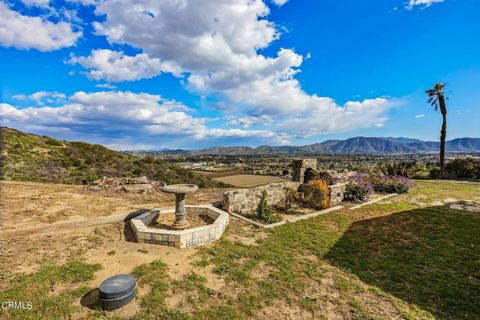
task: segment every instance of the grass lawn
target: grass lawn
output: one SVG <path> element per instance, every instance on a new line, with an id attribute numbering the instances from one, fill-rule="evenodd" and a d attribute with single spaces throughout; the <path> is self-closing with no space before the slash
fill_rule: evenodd
<path id="1" fill-rule="evenodd" d="M 229 240 L 229 236 L 214 244 L 198 250 L 191 272 L 179 280 L 170 279 L 165 264 L 159 259 L 152 263 L 138 266 L 132 271 L 139 280 L 139 285 L 150 294 L 140 295 L 140 309 L 135 319 L 388 319 L 479 319 L 480 307 L 480 213 L 438 204 L 450 198 L 480 201 L 480 185 L 446 182 L 416 181 L 417 187 L 407 194 L 355 210 L 341 210 L 315 218 L 282 226 L 270 231 L 266 237 L 259 237 L 255 244 L 249 245 Z M 87 289 L 76 283 L 89 277 L 96 267 L 80 263 L 74 267 L 59 266 L 51 272 L 41 271 L 30 276 L 34 280 L 22 280 L 36 283 L 37 291 L 28 291 L 29 295 L 44 294 L 48 284 L 59 281 L 66 284 L 65 292 L 40 305 L 57 312 L 53 305 L 65 306 L 65 314 L 51 313 L 55 316 L 76 313 L 74 299 Z M 211 270 L 225 281 L 226 285 L 218 289 L 211 289 L 198 270 Z M 28 292 L 26 287 L 13 282 L 0 297 L 5 300 L 11 296 L 20 297 Z M 109 318 L 110 314 L 96 310 L 89 317 Z M 179 303 L 174 308 L 167 301 L 176 296 Z M 226 232 L 231 234 L 237 232 L 233 227 Z M 47 309 L 43 309 L 41 314 L 48 315 Z"/>

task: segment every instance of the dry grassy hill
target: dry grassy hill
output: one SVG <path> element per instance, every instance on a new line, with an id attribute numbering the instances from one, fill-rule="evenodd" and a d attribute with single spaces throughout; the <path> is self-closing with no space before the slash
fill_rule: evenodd
<path id="1" fill-rule="evenodd" d="M 86 180 L 92 180 L 102 176 L 117 177 L 146 176 L 152 179 L 169 183 L 194 183 L 202 187 L 220 187 L 225 185 L 200 174 L 191 172 L 159 159 L 150 156 L 142 157 L 123 153 L 111 150 L 100 145 L 90 144 L 82 142 L 72 142 L 62 141 L 43 136 L 25 133 L 11 128 L 1 127 L 0 132 L 0 175 L 1 179 L 9 180 L 78 184 Z"/>

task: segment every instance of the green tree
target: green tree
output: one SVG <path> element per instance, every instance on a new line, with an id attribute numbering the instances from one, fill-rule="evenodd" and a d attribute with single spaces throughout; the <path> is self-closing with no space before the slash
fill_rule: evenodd
<path id="1" fill-rule="evenodd" d="M 440 157 L 441 177 L 445 177 L 445 157 L 447 125 L 447 109 L 446 102 L 447 98 L 445 96 L 444 90 L 446 83 L 441 83 L 437 82 L 433 88 L 425 91 L 428 97 L 428 103 L 434 107 L 435 111 L 440 110 L 443 119 L 441 132 L 440 139 Z"/>

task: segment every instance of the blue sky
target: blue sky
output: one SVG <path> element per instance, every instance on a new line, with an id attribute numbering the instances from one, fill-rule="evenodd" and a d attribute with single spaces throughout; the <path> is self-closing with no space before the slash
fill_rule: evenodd
<path id="1" fill-rule="evenodd" d="M 0 1 L 0 124 L 26 131 L 68 140 L 80 140 L 103 144 L 114 149 L 199 148 L 215 145 L 296 145 L 357 136 L 402 136 L 433 140 L 438 139 L 441 118 L 426 102 L 424 91 L 437 81 L 448 82 L 448 138 L 480 137 L 480 23 L 477 16 L 480 8 L 478 0 L 364 0 L 360 1 L 332 0 L 307 1 L 291 0 L 254 1 L 244 0 L 149 1 L 79 0 L 58 1 L 38 0 Z"/>

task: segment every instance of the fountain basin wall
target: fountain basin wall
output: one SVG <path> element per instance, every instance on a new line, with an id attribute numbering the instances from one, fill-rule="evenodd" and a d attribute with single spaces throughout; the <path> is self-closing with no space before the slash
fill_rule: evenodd
<path id="1" fill-rule="evenodd" d="M 182 230 L 171 230 L 148 227 L 154 221 L 163 213 L 174 212 L 174 209 L 154 209 L 146 212 L 130 220 L 131 227 L 135 233 L 137 241 L 141 243 L 145 243 L 169 246 L 173 246 L 179 248 L 193 247 L 220 239 L 224 232 L 229 222 L 229 218 L 228 213 L 210 205 L 199 205 L 195 206 L 186 205 L 187 219 L 189 215 L 207 215 L 215 221 L 211 224 L 194 228 L 189 228 Z"/>

